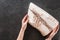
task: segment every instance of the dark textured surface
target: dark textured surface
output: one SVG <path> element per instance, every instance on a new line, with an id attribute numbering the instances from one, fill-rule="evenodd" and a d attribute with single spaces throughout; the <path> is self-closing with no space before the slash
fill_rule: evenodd
<path id="1" fill-rule="evenodd" d="M 60 0 L 0 0 L 0 40 L 16 40 L 17 37 L 20 29 L 21 27 L 21 21 L 24 16 L 28 10 L 29 3 L 32 2 L 36 4 L 47 11 L 48 12 L 52 15 L 58 20 L 59 20 L 60 23 Z M 28 24 L 28 27 L 25 33 L 24 40 L 44 40 L 44 37 L 35 29 L 31 27 L 32 26 Z M 60 40 L 60 29 L 53 39 L 54 40 Z"/>

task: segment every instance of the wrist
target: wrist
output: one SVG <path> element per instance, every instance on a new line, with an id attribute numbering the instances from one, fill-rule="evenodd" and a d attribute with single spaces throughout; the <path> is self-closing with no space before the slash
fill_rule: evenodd
<path id="1" fill-rule="evenodd" d="M 52 38 L 46 38 L 48 39 L 44 39 L 47 40 L 52 40 Z"/>

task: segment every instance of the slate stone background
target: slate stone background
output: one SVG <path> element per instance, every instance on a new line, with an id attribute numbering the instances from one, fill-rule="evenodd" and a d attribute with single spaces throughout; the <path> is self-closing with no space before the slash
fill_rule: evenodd
<path id="1" fill-rule="evenodd" d="M 21 21 L 25 14 L 27 13 L 28 9 L 29 3 L 32 2 L 34 3 L 48 12 L 52 15 L 60 22 L 60 0 L 0 0 L 0 40 L 16 40 L 20 29 L 21 27 Z M 44 40 L 45 39 L 39 32 L 39 31 L 34 28 L 30 25 L 28 23 L 28 26 L 25 32 L 24 39 L 25 40 Z M 53 39 L 54 40 L 60 40 L 60 29 Z"/>

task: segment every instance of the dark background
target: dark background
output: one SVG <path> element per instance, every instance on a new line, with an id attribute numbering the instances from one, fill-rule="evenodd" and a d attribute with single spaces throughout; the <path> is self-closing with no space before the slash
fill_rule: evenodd
<path id="1" fill-rule="evenodd" d="M 16 40 L 20 29 L 21 27 L 21 21 L 25 14 L 27 13 L 28 9 L 29 3 L 32 2 L 34 3 L 48 12 L 52 15 L 60 22 L 60 0 L 0 0 L 0 40 Z M 25 40 L 44 40 L 45 38 L 38 32 L 40 31 L 38 31 L 32 27 L 30 27 L 32 26 L 28 24 L 28 26 L 25 32 L 24 39 Z M 53 39 L 54 40 L 60 40 L 60 29 Z"/>

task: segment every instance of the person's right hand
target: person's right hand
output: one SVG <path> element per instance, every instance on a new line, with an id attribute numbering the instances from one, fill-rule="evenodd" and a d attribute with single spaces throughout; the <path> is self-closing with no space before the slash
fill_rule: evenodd
<path id="1" fill-rule="evenodd" d="M 59 26 L 57 26 L 51 33 L 45 40 L 52 40 L 52 39 L 58 31 L 59 30 Z"/>

